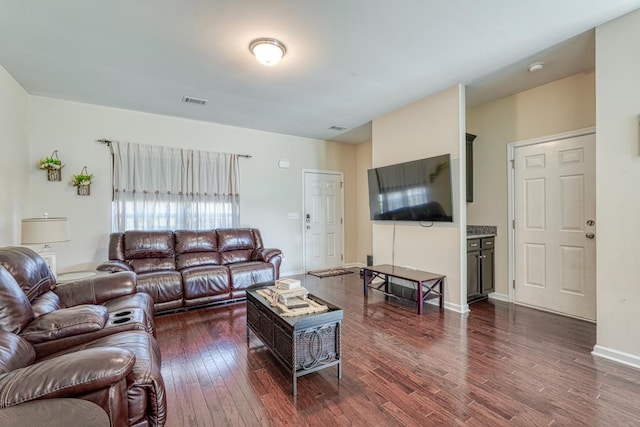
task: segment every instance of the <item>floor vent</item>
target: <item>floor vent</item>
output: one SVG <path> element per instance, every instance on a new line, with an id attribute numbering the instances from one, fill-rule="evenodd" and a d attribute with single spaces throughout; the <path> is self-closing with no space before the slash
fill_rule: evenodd
<path id="1" fill-rule="evenodd" d="M 208 101 L 204 99 L 196 98 L 195 97 L 183 96 L 182 101 L 182 102 L 187 103 L 192 103 L 200 105 L 205 105 Z"/>

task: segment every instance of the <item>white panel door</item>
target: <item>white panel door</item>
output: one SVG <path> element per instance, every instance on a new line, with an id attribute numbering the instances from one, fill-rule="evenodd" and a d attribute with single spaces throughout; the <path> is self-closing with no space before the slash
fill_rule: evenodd
<path id="1" fill-rule="evenodd" d="M 515 302 L 569 315 L 592 320 L 596 320 L 595 270 L 595 135 L 585 135 L 577 137 L 516 148 L 514 165 L 515 203 Z"/>
<path id="2" fill-rule="evenodd" d="M 326 173 L 304 172 L 304 200 L 305 252 L 305 267 L 306 271 L 338 267 L 342 266 L 343 260 L 342 250 L 343 246 L 342 207 L 343 200 L 342 195 L 342 182 L 341 175 L 337 173 Z"/>

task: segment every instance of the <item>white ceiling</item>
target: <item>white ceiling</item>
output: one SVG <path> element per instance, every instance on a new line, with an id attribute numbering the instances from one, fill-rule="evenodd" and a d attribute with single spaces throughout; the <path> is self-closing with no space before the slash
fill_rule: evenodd
<path id="1" fill-rule="evenodd" d="M 502 0 L 399 0 L 394 2 L 377 0 L 191 0 L 187 1 L 167 0 L 0 0 L 0 64 L 31 94 L 314 138 L 356 143 L 370 138 L 370 120 L 460 82 L 467 85 L 467 104 L 476 105 L 593 67 L 593 27 L 640 7 L 640 0 L 548 0 L 526 1 Z M 249 41 L 261 37 L 275 37 L 286 44 L 287 54 L 278 66 L 269 68 L 258 64 L 248 50 Z M 525 65 L 542 59 L 548 64 L 541 73 L 529 74 Z M 185 95 L 209 100 L 205 107 L 180 102 Z M 328 129 L 334 125 L 348 128 L 342 133 Z"/>

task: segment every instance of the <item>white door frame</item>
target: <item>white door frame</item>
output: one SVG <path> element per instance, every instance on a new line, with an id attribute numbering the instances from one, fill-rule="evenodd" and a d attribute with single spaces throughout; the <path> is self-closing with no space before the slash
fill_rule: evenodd
<path id="1" fill-rule="evenodd" d="M 344 249 L 345 245 L 344 220 L 344 173 L 340 171 L 309 169 L 302 169 L 302 173 L 301 177 L 302 183 L 302 215 L 301 219 L 302 235 L 302 253 L 304 274 L 308 271 L 306 263 L 306 238 L 305 205 L 306 196 L 305 191 L 305 173 L 328 174 L 340 175 L 341 184 L 340 192 L 341 204 L 341 223 L 340 230 L 342 235 L 341 244 L 341 252 L 343 256 L 342 263 L 343 267 L 345 263 L 344 255 L 345 253 Z"/>
<path id="2" fill-rule="evenodd" d="M 515 279 L 515 265 L 516 261 L 515 250 L 515 234 L 514 230 L 515 210 L 515 171 L 514 167 L 515 155 L 515 150 L 520 147 L 544 143 L 577 137 L 596 133 L 596 127 L 591 127 L 567 132 L 514 142 L 507 144 L 508 194 L 508 258 L 507 262 L 508 266 L 508 299 L 511 303 L 515 301 L 514 295 Z"/>

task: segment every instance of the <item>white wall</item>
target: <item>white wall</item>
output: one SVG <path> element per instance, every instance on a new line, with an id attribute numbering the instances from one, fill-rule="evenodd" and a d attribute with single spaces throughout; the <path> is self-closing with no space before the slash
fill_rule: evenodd
<path id="1" fill-rule="evenodd" d="M 572 76 L 473 108 L 469 109 L 466 116 L 467 132 L 478 135 L 473 143 L 474 161 L 474 201 L 466 204 L 468 224 L 497 226 L 498 230 L 495 247 L 495 292 L 504 296 L 508 295 L 508 217 L 507 162 L 506 147 L 509 143 L 591 127 L 595 126 L 595 72 L 588 72 Z"/>
<path id="2" fill-rule="evenodd" d="M 0 65 L 0 180 L 4 184 L 0 185 L 0 246 L 14 245 L 20 243 L 20 220 L 30 214 L 29 198 L 30 178 L 28 165 L 30 161 L 29 156 L 28 119 L 29 103 L 30 99 L 27 93 L 4 68 Z"/>
<path id="3" fill-rule="evenodd" d="M 465 198 L 464 151 L 464 88 L 458 85 L 373 120 L 372 165 L 376 167 L 450 153 L 452 160 L 452 176 L 454 211 L 454 223 L 434 223 L 433 227 L 425 228 L 414 222 L 396 222 L 395 264 L 446 275 L 445 299 L 448 307 L 460 311 L 466 311 L 466 265 L 461 260 L 466 258 L 466 246 L 462 243 L 466 236 L 466 211 L 460 209 Z M 391 221 L 375 221 L 373 227 L 373 251 L 375 264 L 392 263 L 393 225 Z"/>
<path id="4" fill-rule="evenodd" d="M 345 219 L 346 263 L 355 258 L 356 247 L 355 216 L 355 146 L 156 115 L 34 96 L 31 102 L 31 160 L 20 165 L 33 164 L 56 149 L 64 165 L 62 182 L 48 182 L 43 172 L 34 166 L 29 170 L 33 183 L 31 191 L 32 213 L 35 217 L 46 211 L 53 216 L 68 216 L 71 228 L 71 242 L 55 244 L 58 255 L 58 268 L 60 272 L 93 267 L 107 257 L 108 237 L 111 225 L 110 202 L 110 160 L 107 147 L 95 141 L 101 138 L 147 144 L 188 147 L 203 150 L 230 152 L 253 155 L 252 159 L 241 159 L 241 225 L 260 228 L 266 246 L 281 248 L 286 256 L 281 272 L 286 274 L 303 271 L 302 244 L 302 221 L 288 219 L 288 212 L 297 212 L 302 219 L 302 169 L 310 169 L 343 171 L 345 178 Z M 84 165 L 95 177 L 89 197 L 76 196 L 74 187 L 70 185 L 71 176 L 80 172 Z M 291 165 L 290 169 L 278 169 L 278 159 L 288 159 Z"/>
<path id="5" fill-rule="evenodd" d="M 596 29 L 596 134 L 597 260 L 597 343 L 594 353 L 611 357 L 640 366 L 640 262 L 640 224 L 638 220 L 640 208 L 640 136 L 638 120 L 640 113 L 640 10 L 605 24 Z"/>

